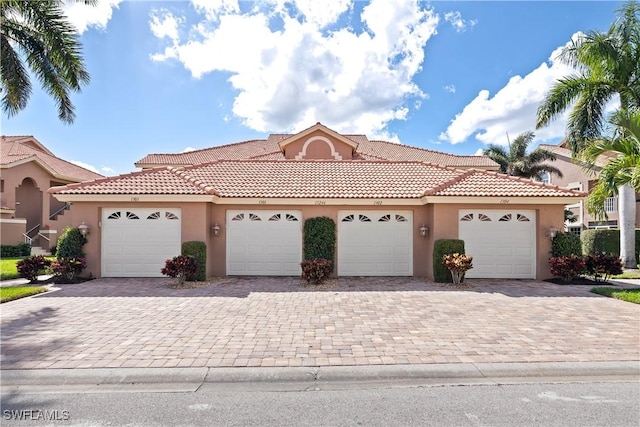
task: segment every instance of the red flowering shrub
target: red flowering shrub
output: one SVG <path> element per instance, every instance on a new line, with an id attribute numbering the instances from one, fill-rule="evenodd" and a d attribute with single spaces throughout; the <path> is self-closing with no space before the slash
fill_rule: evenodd
<path id="1" fill-rule="evenodd" d="M 38 276 L 45 273 L 46 268 L 51 265 L 51 261 L 47 259 L 41 255 L 34 255 L 17 262 L 17 269 L 20 277 L 27 279 L 33 282 L 36 281 Z"/>
<path id="2" fill-rule="evenodd" d="M 320 258 L 312 258 L 314 259 L 305 260 L 301 263 L 302 273 L 302 278 L 308 282 L 308 283 L 313 282 L 316 284 L 318 284 L 327 277 L 328 277 L 332 270 L 332 263 L 328 259 Z"/>
<path id="3" fill-rule="evenodd" d="M 588 255 L 584 257 L 585 269 L 585 273 L 590 276 L 596 281 L 606 281 L 613 275 L 622 274 L 623 271 L 621 259 L 617 256 L 612 254 L 603 254 Z"/>
<path id="4" fill-rule="evenodd" d="M 54 281 L 57 283 L 74 283 L 79 275 L 86 267 L 86 262 L 85 258 L 80 257 L 78 258 L 59 258 L 51 264 L 51 269 L 54 275 Z"/>
<path id="5" fill-rule="evenodd" d="M 574 255 L 569 256 L 552 257 L 549 261 L 551 268 L 551 273 L 555 276 L 559 277 L 566 281 L 570 281 L 584 273 L 585 265 L 584 258 Z"/>
<path id="6" fill-rule="evenodd" d="M 161 269 L 161 273 L 164 275 L 175 278 L 177 277 L 180 285 L 183 284 L 188 276 L 195 275 L 197 271 L 197 263 L 194 257 L 179 255 L 170 260 L 166 260 L 165 267 Z"/>

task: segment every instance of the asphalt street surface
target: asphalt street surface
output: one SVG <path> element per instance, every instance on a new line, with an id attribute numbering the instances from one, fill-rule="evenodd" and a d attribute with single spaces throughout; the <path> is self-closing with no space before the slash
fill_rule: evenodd
<path id="1" fill-rule="evenodd" d="M 380 388 L 350 386 L 347 390 L 268 391 L 226 391 L 205 383 L 195 392 L 162 393 L 121 391 L 110 393 L 64 393 L 26 394 L 15 392 L 2 394 L 2 426 L 64 425 L 69 426 L 358 426 L 407 426 L 412 425 L 448 426 L 513 425 L 542 426 L 637 426 L 640 421 L 640 383 L 636 381 L 491 385 L 396 387 L 388 384 Z"/>

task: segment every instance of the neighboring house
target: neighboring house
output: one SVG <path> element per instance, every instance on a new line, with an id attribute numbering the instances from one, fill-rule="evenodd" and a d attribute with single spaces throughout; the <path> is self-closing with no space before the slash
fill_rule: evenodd
<path id="1" fill-rule="evenodd" d="M 49 189 L 50 193 L 63 203 L 73 203 L 72 216 L 73 224 L 85 222 L 90 228 L 86 250 L 88 261 L 87 273 L 97 277 L 159 276 L 164 261 L 180 253 L 182 241 L 201 241 L 207 244 L 207 275 L 300 275 L 303 224 L 306 219 L 324 215 L 335 220 L 337 236 L 335 273 L 339 276 L 432 276 L 434 240 L 456 238 L 465 240 L 466 252 L 474 256 L 474 267 L 466 277 L 542 279 L 550 276 L 547 258 L 550 250 L 549 227 L 563 227 L 563 206 L 580 200 L 584 193 L 498 174 L 496 164 L 485 156 L 457 156 L 388 142 L 368 140 L 365 135 L 342 135 L 319 123 L 295 135 L 271 135 L 265 140 L 256 140 L 179 154 L 150 154 L 136 163 L 142 171 Z"/>
<path id="2" fill-rule="evenodd" d="M 572 159 L 572 154 L 570 149 L 566 147 L 564 140 L 557 145 L 540 144 L 540 147 L 552 152 L 556 155 L 557 159 L 552 164 L 562 172 L 563 177 L 561 178 L 554 174 L 546 176 L 545 182 L 572 189 L 588 192 L 597 184 L 599 172 L 609 159 L 608 155 L 601 155 L 597 160 L 595 169 L 592 173 L 585 171 L 583 167 L 575 163 Z M 607 199 L 605 203 L 605 208 L 608 218 L 604 220 L 599 220 L 590 215 L 586 208 L 585 200 L 580 200 L 565 207 L 572 212 L 578 221 L 565 223 L 565 230 L 580 235 L 582 230 L 596 228 L 618 228 L 618 197 L 614 196 Z M 640 194 L 636 193 L 636 228 L 640 227 Z"/>
<path id="3" fill-rule="evenodd" d="M 57 157 L 36 139 L 32 136 L 2 136 L 0 154 L 1 184 L 0 205 L 1 244 L 11 245 L 26 242 L 48 249 L 54 245 L 58 235 L 66 227 L 72 225 L 70 215 L 64 212 L 69 209 L 69 204 L 57 200 L 46 191 L 51 187 L 101 178 L 102 176 Z"/>

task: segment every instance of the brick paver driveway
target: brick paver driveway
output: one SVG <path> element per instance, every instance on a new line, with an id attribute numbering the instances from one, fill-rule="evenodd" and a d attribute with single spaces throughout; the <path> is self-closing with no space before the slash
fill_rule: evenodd
<path id="1" fill-rule="evenodd" d="M 640 306 L 590 294 L 588 286 L 559 286 L 544 282 L 510 281 L 473 281 L 470 289 L 453 289 L 411 278 L 342 279 L 325 289 L 300 288 L 298 278 L 227 278 L 200 289 L 176 290 L 166 288 L 167 279 L 102 279 L 76 285 L 62 285 L 61 290 L 4 304 L 0 307 L 2 323 L 2 369 L 127 367 L 303 366 L 428 363 L 582 361 L 611 361 L 640 360 Z"/>

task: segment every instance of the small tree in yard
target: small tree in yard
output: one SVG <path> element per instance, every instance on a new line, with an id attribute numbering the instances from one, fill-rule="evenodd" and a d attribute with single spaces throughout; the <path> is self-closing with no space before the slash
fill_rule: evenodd
<path id="1" fill-rule="evenodd" d="M 178 278 L 179 285 L 182 286 L 188 276 L 196 274 L 197 270 L 197 263 L 194 257 L 179 255 L 170 260 L 166 260 L 165 267 L 161 269 L 161 274 L 174 278 Z"/>

